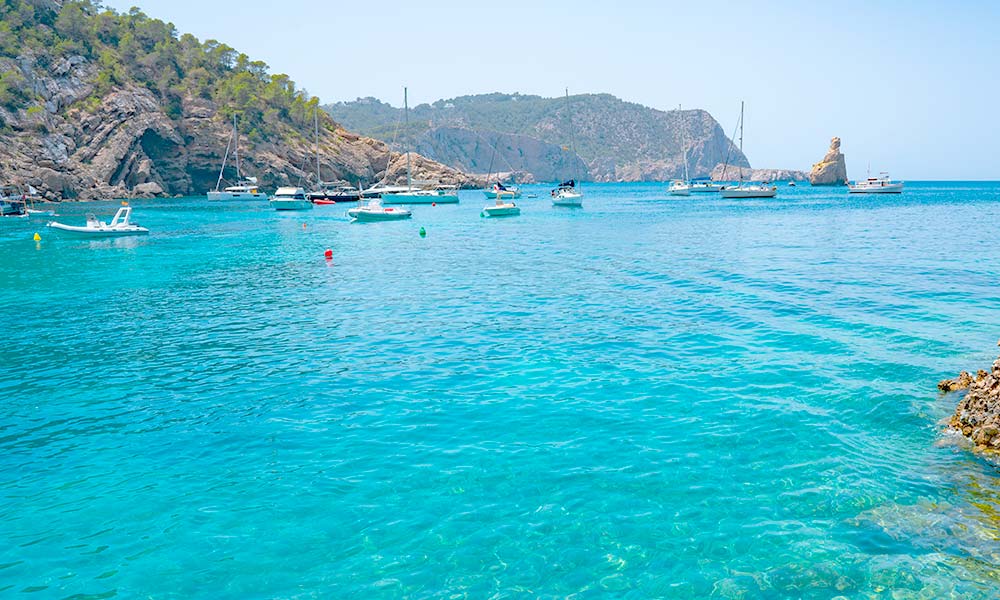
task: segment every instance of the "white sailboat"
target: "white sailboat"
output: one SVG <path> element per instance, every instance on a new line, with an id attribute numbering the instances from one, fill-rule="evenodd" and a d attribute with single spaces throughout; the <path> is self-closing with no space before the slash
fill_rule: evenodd
<path id="1" fill-rule="evenodd" d="M 407 185 L 405 191 L 389 192 L 382 192 L 381 197 L 383 204 L 430 204 L 459 203 L 459 198 L 456 186 L 438 185 L 430 189 L 414 189 L 411 168 L 411 161 L 409 147 L 406 152 L 407 170 Z M 404 131 L 408 131 L 408 90 L 404 86 L 404 112 L 405 126 Z"/>
<path id="2" fill-rule="evenodd" d="M 723 187 L 720 192 L 723 198 L 769 198 L 776 197 L 777 187 L 766 182 L 759 184 L 745 184 L 743 180 L 743 171 L 741 167 L 739 171 L 740 175 L 740 181 L 738 185 L 733 187 L 729 186 Z M 744 104 L 741 100 L 741 112 L 739 124 L 740 133 L 739 142 L 740 140 L 739 148 L 742 154 L 744 110 Z"/>
<path id="3" fill-rule="evenodd" d="M 574 207 L 582 207 L 583 194 L 576 185 L 576 179 L 571 179 L 561 183 L 558 187 L 550 192 L 552 199 L 553 206 Z M 571 150 L 575 156 L 575 144 L 571 139 Z M 566 90 L 566 97 L 567 109 L 569 106 L 568 87 Z M 570 118 L 570 130 L 572 133 L 572 118 Z"/>
<path id="4" fill-rule="evenodd" d="M 239 199 L 262 200 L 267 199 L 267 195 L 261 191 L 257 185 L 258 181 L 256 177 L 248 177 L 244 178 L 241 172 L 238 150 L 238 132 L 235 114 L 233 120 L 233 130 L 226 151 L 215 190 L 207 192 L 207 200 L 224 200 Z M 237 174 L 237 184 L 220 190 L 226 165 L 231 146 L 234 150 L 235 163 Z"/>
<path id="5" fill-rule="evenodd" d="M 673 196 L 690 196 L 691 192 L 691 188 L 689 182 L 689 177 L 687 159 L 687 148 L 683 130 L 683 115 L 681 106 L 679 104 L 678 111 L 681 120 L 684 174 L 683 180 L 676 180 L 672 181 L 668 189 L 668 193 Z"/>

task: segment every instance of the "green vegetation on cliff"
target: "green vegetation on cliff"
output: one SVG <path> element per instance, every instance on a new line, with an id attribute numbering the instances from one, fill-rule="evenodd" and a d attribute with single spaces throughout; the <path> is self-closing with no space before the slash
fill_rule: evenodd
<path id="1" fill-rule="evenodd" d="M 135 84 L 147 88 L 158 98 L 168 117 L 180 118 L 184 96 L 213 100 L 223 116 L 240 115 L 243 129 L 253 138 L 265 138 L 279 133 L 281 122 L 308 130 L 316 100 L 297 88 L 287 75 L 270 73 L 267 65 L 214 40 L 201 41 L 189 34 L 179 35 L 173 25 L 147 16 L 135 7 L 126 14 L 119 14 L 89 0 L 58 3 L 51 0 L 0 0 L 0 59 L 30 60 L 42 71 L 57 60 L 80 56 L 98 66 L 92 92 L 79 102 L 86 109 L 95 110 L 102 98 L 113 89 Z M 0 74 L 0 105 L 9 111 L 28 110 L 41 105 L 42 99 L 21 71 L 10 69 Z"/>
<path id="2" fill-rule="evenodd" d="M 352 130 L 389 142 L 418 148 L 427 147 L 430 133 L 445 128 L 463 128 L 484 134 L 496 132 L 526 137 L 561 147 L 572 147 L 587 164 L 592 178 L 606 180 L 668 179 L 683 173 L 683 152 L 686 146 L 691 174 L 706 176 L 716 164 L 723 162 L 731 145 L 718 123 L 703 110 L 663 111 L 624 101 L 609 94 L 588 94 L 557 98 L 546 98 L 530 95 L 494 93 L 460 97 L 420 105 L 410 110 L 410 128 L 404 131 L 399 127 L 402 111 L 371 97 L 325 107 L 334 118 Z M 428 154 L 432 158 L 450 162 L 456 153 L 443 146 L 439 137 L 436 147 L 441 155 Z M 745 157 L 734 149 L 729 162 L 742 166 L 750 166 Z M 456 139 L 455 147 L 465 141 Z"/>

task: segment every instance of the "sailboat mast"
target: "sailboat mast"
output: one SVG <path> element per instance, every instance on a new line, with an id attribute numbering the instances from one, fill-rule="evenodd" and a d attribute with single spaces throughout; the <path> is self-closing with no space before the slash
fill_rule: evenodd
<path id="1" fill-rule="evenodd" d="M 240 169 L 240 163 L 238 149 L 238 140 L 237 119 L 235 113 L 233 116 L 233 129 L 235 141 L 234 147 L 235 149 L 235 159 L 237 174 L 237 179 L 238 181 L 242 180 Z"/>
<path id="2" fill-rule="evenodd" d="M 407 150 L 406 154 L 407 162 L 407 185 L 408 191 L 412 191 L 412 184 L 411 165 L 409 148 L 407 144 Z M 406 87 L 404 87 L 404 132 L 408 132 L 408 91 Z"/>
<path id="3" fill-rule="evenodd" d="M 741 100 L 740 132 L 739 145 L 740 151 L 742 155 L 743 152 L 743 142 L 744 120 L 744 101 Z M 743 179 L 743 170 L 740 166 L 740 182 L 742 185 Z"/>
<path id="4" fill-rule="evenodd" d="M 226 150 L 220 171 L 215 190 L 217 192 L 219 191 L 223 179 L 224 171 L 228 159 L 228 155 L 232 146 L 234 134 L 232 131 L 227 141 L 227 146 Z"/>
<path id="5" fill-rule="evenodd" d="M 315 149 L 317 184 L 318 188 L 321 184 L 320 167 L 319 144 L 318 109 L 318 102 L 314 112 L 315 140 Z"/>
<path id="6" fill-rule="evenodd" d="M 688 149 L 686 141 L 686 133 L 683 126 L 684 122 L 682 108 L 679 103 L 678 108 L 681 124 L 681 138 L 683 150 L 684 170 L 684 178 L 685 182 L 689 182 L 689 177 L 687 155 L 687 151 Z"/>

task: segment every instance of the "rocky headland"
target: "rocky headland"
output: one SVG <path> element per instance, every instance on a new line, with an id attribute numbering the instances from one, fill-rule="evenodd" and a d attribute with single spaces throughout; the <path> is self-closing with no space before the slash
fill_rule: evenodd
<path id="1" fill-rule="evenodd" d="M 752 169 L 720 164 L 712 170 L 710 176 L 713 181 L 739 181 L 739 180 L 756 182 L 789 181 L 804 181 L 809 178 L 806 173 L 802 171 L 782 169 Z"/>
<path id="2" fill-rule="evenodd" d="M 841 141 L 839 137 L 832 137 L 828 151 L 822 160 L 818 163 L 814 164 L 809 175 L 809 180 L 811 184 L 816 186 L 827 185 L 846 185 L 847 181 L 847 173 L 845 159 L 844 155 L 840 151 Z"/>
<path id="3" fill-rule="evenodd" d="M 960 433 L 973 443 L 977 451 L 993 455 L 1000 455 L 1000 357 L 993 363 L 990 371 L 980 370 L 974 376 L 964 370 L 954 379 L 939 381 L 938 388 L 944 392 L 952 392 L 962 390 L 967 390 L 957 406 L 954 414 L 949 421 L 949 428 Z"/>
<path id="4" fill-rule="evenodd" d="M 320 103 L 296 88 L 288 76 L 269 73 L 266 65 L 213 40 L 202 42 L 138 11 L 122 16 L 93 2 L 71 2 L 12 0 L 0 6 L 0 16 L 8 30 L 0 39 L 0 184 L 32 185 L 48 200 L 203 194 L 214 188 L 232 131 L 231 116 L 239 121 L 241 172 L 256 177 L 266 190 L 281 185 L 310 185 L 316 181 L 313 119 Z M 370 185 L 382 179 L 394 184 L 405 180 L 405 160 L 385 143 L 349 132 L 321 111 L 319 149 L 322 178 Z M 416 155 L 413 161 L 420 178 L 468 187 L 480 185 L 483 180 Z M 236 181 L 235 165 L 231 154 L 224 181 Z"/>

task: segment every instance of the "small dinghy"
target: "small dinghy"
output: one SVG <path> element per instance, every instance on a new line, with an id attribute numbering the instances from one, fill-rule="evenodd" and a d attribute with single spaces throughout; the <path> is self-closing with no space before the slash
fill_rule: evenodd
<path id="1" fill-rule="evenodd" d="M 505 202 L 501 199 L 497 199 L 495 205 L 489 205 L 485 206 L 482 212 L 482 216 L 488 217 L 515 216 L 520 214 L 520 208 L 514 202 Z"/>
<path id="2" fill-rule="evenodd" d="M 412 213 L 407 208 L 388 207 L 384 207 L 379 198 L 373 198 L 363 205 L 347 210 L 347 216 L 357 221 L 365 222 L 386 221 L 407 219 L 411 217 Z"/>
<path id="3" fill-rule="evenodd" d="M 54 221 L 47 223 L 47 227 L 67 232 L 95 237 L 105 237 L 135 235 L 144 235 L 149 233 L 148 229 L 130 221 L 132 208 L 124 201 L 110 223 L 105 223 L 92 214 L 87 214 L 87 223 L 83 226 L 75 226 L 59 223 Z"/>

